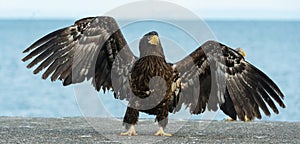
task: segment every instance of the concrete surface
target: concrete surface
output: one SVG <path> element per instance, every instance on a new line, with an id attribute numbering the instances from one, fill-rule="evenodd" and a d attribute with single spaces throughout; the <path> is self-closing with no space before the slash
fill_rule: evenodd
<path id="1" fill-rule="evenodd" d="M 167 127 L 166 132 L 174 133 L 172 137 L 161 137 L 153 135 L 157 129 L 157 126 L 152 119 L 141 119 L 136 128 L 139 135 L 130 137 L 126 136 L 119 136 L 120 132 L 125 132 L 121 119 L 91 118 L 86 119 L 81 117 L 61 118 L 39 118 L 17 117 L 0 117 L 0 143 L 103 143 L 107 144 L 112 143 L 170 143 L 174 144 L 195 143 L 300 143 L 300 122 L 277 122 L 257 121 L 245 123 L 243 122 L 207 121 L 199 121 L 193 120 L 189 121 L 181 120 L 170 120 L 170 123 Z"/>

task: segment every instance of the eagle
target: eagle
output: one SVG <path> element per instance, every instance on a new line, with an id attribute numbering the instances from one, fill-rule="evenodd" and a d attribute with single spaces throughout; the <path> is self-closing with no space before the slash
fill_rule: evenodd
<path id="1" fill-rule="evenodd" d="M 138 123 L 139 112 L 143 112 L 151 115 L 155 115 L 159 127 L 155 135 L 160 136 L 173 136 L 164 130 L 168 122 L 168 117 L 169 113 L 175 113 L 184 108 L 188 109 L 191 114 L 202 114 L 206 109 L 214 111 L 220 109 L 227 115 L 235 120 L 249 121 L 255 118 L 262 119 L 261 110 L 265 115 L 270 116 L 270 108 L 274 113 L 279 114 L 278 105 L 285 109 L 285 105 L 283 101 L 284 95 L 279 88 L 269 77 L 256 67 L 245 60 L 245 53 L 241 48 L 235 49 L 231 48 L 223 44 L 213 40 L 209 40 L 202 44 L 186 57 L 175 63 L 167 62 L 159 36 L 156 31 L 152 31 L 143 35 L 139 42 L 139 47 L 140 57 L 135 56 L 129 47 L 116 21 L 113 17 L 105 16 L 98 16 L 96 17 L 89 17 L 78 20 L 72 25 L 55 31 L 46 35 L 35 42 L 22 52 L 24 53 L 31 52 L 22 59 L 23 62 L 32 59 L 26 68 L 31 68 L 36 66 L 33 72 L 35 75 L 43 70 L 42 78 L 46 80 L 49 76 L 52 81 L 61 80 L 64 86 L 79 83 L 90 80 L 97 91 L 103 90 L 104 94 L 107 90 L 112 91 L 114 98 L 128 101 L 127 108 L 123 120 L 123 124 L 127 131 L 120 134 L 124 136 L 129 136 L 138 135 L 134 127 Z"/>

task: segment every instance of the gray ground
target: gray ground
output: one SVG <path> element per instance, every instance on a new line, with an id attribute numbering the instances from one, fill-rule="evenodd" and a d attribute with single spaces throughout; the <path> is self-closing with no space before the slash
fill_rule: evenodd
<path id="1" fill-rule="evenodd" d="M 119 133 L 124 131 L 121 120 L 117 119 L 93 118 L 85 119 L 80 117 L 72 118 L 37 118 L 15 117 L 0 117 L 0 143 L 106 143 L 104 144 L 113 143 L 179 143 L 230 143 L 300 143 L 300 123 L 284 122 L 274 122 L 258 121 L 245 123 L 243 122 L 207 121 L 192 121 L 170 120 L 170 123 L 167 127 L 166 131 L 174 134 L 171 138 L 163 137 L 153 136 L 157 128 L 152 119 L 142 119 L 136 128 L 139 135 L 130 137 L 124 136 L 119 136 Z"/>

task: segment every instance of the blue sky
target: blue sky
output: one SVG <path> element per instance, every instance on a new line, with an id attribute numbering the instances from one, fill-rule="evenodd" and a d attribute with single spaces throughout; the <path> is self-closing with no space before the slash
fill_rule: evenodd
<path id="1" fill-rule="evenodd" d="M 211 19 L 300 19 L 300 0 L 165 0 L 185 7 L 201 17 Z M 47 18 L 79 18 L 89 16 L 101 15 L 108 11 L 117 7 L 131 2 L 135 2 L 137 0 L 110 0 L 112 1 L 104 0 L 72 0 L 67 1 L 59 0 L 50 0 L 46 1 L 40 0 L 0 0 L 0 18 L 28 18 L 32 19 Z"/>

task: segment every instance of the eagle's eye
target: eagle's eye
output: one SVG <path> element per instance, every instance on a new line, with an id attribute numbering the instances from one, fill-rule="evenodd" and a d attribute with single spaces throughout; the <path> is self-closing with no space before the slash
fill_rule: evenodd
<path id="1" fill-rule="evenodd" d="M 148 39 L 148 43 L 152 45 L 158 45 L 159 43 L 159 39 L 157 35 L 152 35 L 154 36 L 150 36 Z"/>

